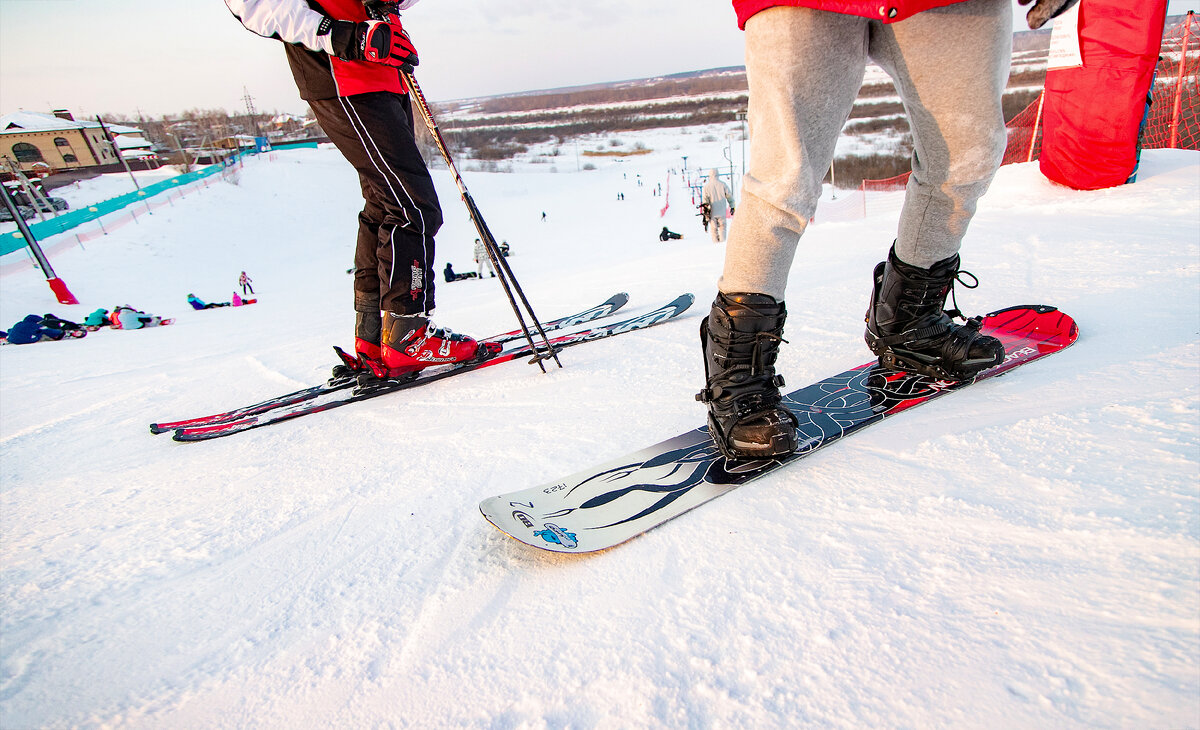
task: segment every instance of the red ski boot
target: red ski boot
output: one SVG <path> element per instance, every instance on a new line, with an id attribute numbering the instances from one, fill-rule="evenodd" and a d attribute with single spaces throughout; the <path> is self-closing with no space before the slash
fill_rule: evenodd
<path id="1" fill-rule="evenodd" d="M 433 365 L 461 363 L 487 359 L 499 351 L 499 346 L 493 343 L 480 344 L 475 339 L 434 326 L 427 318 L 420 316 L 406 316 L 386 313 L 384 317 L 380 368 L 370 362 L 374 374 L 381 378 L 394 379 L 414 375 L 420 370 Z"/>

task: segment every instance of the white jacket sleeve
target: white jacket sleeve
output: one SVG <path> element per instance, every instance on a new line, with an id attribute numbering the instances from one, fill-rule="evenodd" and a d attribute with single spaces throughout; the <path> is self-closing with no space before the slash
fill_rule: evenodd
<path id="1" fill-rule="evenodd" d="M 333 54 L 331 34 L 319 34 L 320 25 L 325 16 L 311 8 L 305 0 L 225 0 L 226 5 L 238 20 L 249 30 L 261 36 L 301 45 L 311 50 Z"/>

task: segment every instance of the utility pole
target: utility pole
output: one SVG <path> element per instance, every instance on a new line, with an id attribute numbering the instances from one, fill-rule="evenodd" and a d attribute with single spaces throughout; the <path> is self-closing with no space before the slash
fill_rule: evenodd
<path id="1" fill-rule="evenodd" d="M 136 190 L 141 191 L 140 185 L 133 174 L 128 162 L 121 152 L 116 142 L 115 137 L 111 134 L 98 114 L 96 118 L 105 137 L 112 146 L 117 156 L 121 161 L 126 171 L 133 181 Z"/>
<path id="2" fill-rule="evenodd" d="M 254 136 L 257 138 L 262 137 L 261 131 L 257 117 L 257 113 L 255 109 L 252 97 L 244 85 L 244 100 L 248 114 L 254 127 Z"/>

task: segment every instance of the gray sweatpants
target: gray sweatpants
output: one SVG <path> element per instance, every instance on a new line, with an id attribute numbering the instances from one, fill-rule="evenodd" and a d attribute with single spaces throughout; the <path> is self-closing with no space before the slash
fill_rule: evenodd
<path id="1" fill-rule="evenodd" d="M 913 135 L 912 169 L 896 239 L 897 256 L 907 263 L 925 268 L 957 253 L 979 198 L 985 193 L 1001 161 L 1007 140 L 1001 106 L 1011 55 L 1012 13 L 1010 0 L 971 0 L 922 12 L 895 24 L 808 8 L 774 7 L 755 14 L 746 24 L 746 63 L 749 85 L 750 168 L 744 178 L 743 197 L 730 232 L 720 290 L 727 293 L 743 292 L 766 293 L 782 301 L 798 242 L 818 203 L 822 180 L 832 162 L 836 141 L 852 109 L 869 59 L 888 71 L 903 101 Z"/>

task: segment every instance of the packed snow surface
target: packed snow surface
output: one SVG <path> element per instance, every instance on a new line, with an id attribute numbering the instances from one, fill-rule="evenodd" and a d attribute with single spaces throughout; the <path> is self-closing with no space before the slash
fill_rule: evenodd
<path id="1" fill-rule="evenodd" d="M 148 423 L 213 413 L 324 380 L 333 361 L 330 344 L 352 344 L 351 259 L 359 196 L 355 173 L 331 147 L 250 158 L 237 181 L 214 184 L 52 262 L 81 305 L 60 306 L 37 270 L 12 273 L 0 281 L 0 327 L 46 311 L 70 318 L 123 303 L 176 319 L 174 326 L 138 331 L 98 330 L 82 340 L 0 347 L 0 598 L 0 727 L 174 728 L 640 728 L 645 727 L 1200 728 L 1200 154 L 1147 150 L 1137 184 L 1088 193 L 1054 186 L 1031 164 L 1002 168 L 964 242 L 964 263 L 983 283 L 958 295 L 969 313 L 1031 303 L 1053 304 L 1077 318 L 1082 336 L 1071 349 L 882 423 L 612 550 L 583 557 L 536 552 L 496 532 L 476 511 L 481 498 L 546 482 L 698 426 L 705 412 L 693 397 L 704 379 L 696 331 L 716 288 L 725 248 L 706 239 L 679 169 L 723 164 L 722 143 L 681 132 L 646 139 L 654 152 L 581 170 L 568 148 L 557 164 L 505 174 L 466 172 L 467 183 L 540 316 L 550 319 L 628 291 L 632 314 L 692 291 L 698 304 L 681 320 L 568 350 L 548 375 L 520 361 L 216 441 L 185 445 L 148 433 Z M 894 213 L 846 223 L 821 223 L 819 212 L 792 269 L 781 371 L 794 388 L 869 360 L 861 335 L 871 271 L 894 237 Z M 438 284 L 437 322 L 476 336 L 511 329 L 515 321 L 496 279 Z M 438 240 L 437 266 L 470 270 L 474 232 L 447 171 L 434 170 L 447 220 Z M 184 297 L 227 302 L 243 269 L 253 278 L 258 304 L 193 312 Z M 659 243 L 663 224 L 686 237 Z"/>

